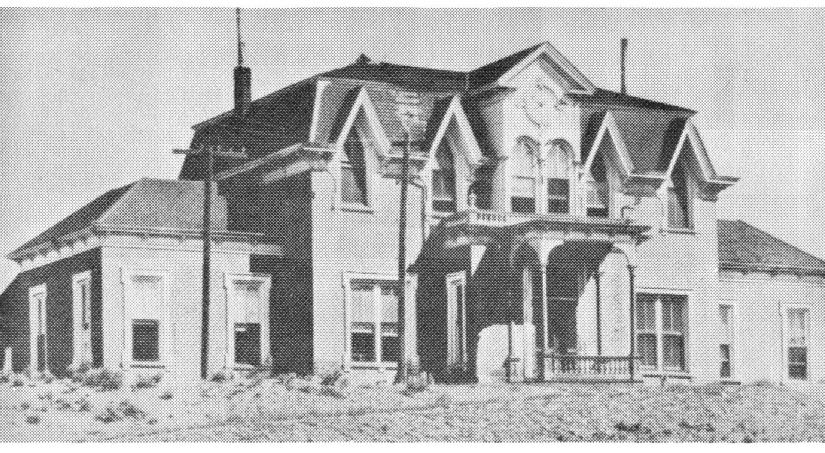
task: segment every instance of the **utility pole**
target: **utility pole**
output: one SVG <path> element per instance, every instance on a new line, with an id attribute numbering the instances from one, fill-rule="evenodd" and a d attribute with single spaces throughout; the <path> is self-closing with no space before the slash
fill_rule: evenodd
<path id="1" fill-rule="evenodd" d="M 205 160 L 206 168 L 203 175 L 204 191 L 202 229 L 203 248 L 202 269 L 202 321 L 201 344 L 201 378 L 206 379 L 208 375 L 209 318 L 210 294 L 210 287 L 212 228 L 211 224 L 212 186 L 215 180 L 213 166 L 214 157 L 221 157 L 239 159 L 246 159 L 247 155 L 243 152 L 221 151 L 219 147 L 216 151 L 213 146 L 205 146 L 198 149 L 177 149 L 172 152 L 176 154 L 193 155 L 201 156 Z"/>

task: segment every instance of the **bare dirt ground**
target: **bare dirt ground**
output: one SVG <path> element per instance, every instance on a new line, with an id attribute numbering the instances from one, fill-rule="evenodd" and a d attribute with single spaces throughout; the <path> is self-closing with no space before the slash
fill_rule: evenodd
<path id="1" fill-rule="evenodd" d="M 684 386 L 654 387 L 611 385 L 564 385 L 432 386 L 419 392 L 407 392 L 403 387 L 383 386 L 323 385 L 319 379 L 285 378 L 212 382 L 173 387 L 162 382 L 143 388 L 133 388 L 126 384 L 118 389 L 105 391 L 68 381 L 9 383 L 0 383 L 0 441 L 446 441 L 712 441 L 735 442 L 793 441 L 825 441 L 825 396 L 820 386 L 799 390 L 774 386 Z"/>

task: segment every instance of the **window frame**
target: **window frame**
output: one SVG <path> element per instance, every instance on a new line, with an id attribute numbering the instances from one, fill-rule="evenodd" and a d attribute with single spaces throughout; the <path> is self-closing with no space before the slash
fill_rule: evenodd
<path id="1" fill-rule="evenodd" d="M 383 361 L 383 332 L 382 325 L 384 324 L 381 316 L 382 308 L 381 289 L 382 285 L 393 285 L 396 291 L 406 290 L 406 283 L 404 288 L 398 287 L 398 278 L 388 274 L 344 273 L 342 279 L 342 283 L 344 291 L 344 362 L 345 369 L 361 368 L 390 369 L 397 369 L 397 361 Z M 352 359 L 352 293 L 351 289 L 353 281 L 372 284 L 373 288 L 373 328 L 375 361 L 357 361 Z M 400 334 L 396 329 L 396 336 Z M 396 324 L 400 323 L 399 319 Z"/>
<path id="2" fill-rule="evenodd" d="M 86 361 L 92 361 L 90 348 L 92 295 L 92 279 L 91 270 L 87 270 L 73 275 L 72 280 L 73 325 L 73 355 L 72 364 L 79 365 Z"/>
<path id="3" fill-rule="evenodd" d="M 435 153 L 431 160 L 429 168 L 430 172 L 430 182 L 429 186 L 430 196 L 430 209 L 433 214 L 438 215 L 448 215 L 457 212 L 458 208 L 458 192 L 456 161 L 456 156 L 453 145 L 450 140 L 445 134 L 440 145 L 436 149 Z M 452 169 L 446 169 L 439 163 L 438 159 L 439 155 L 442 151 L 442 147 L 447 147 L 446 152 L 449 153 L 452 164 Z M 443 182 L 444 187 L 449 194 L 450 190 L 450 185 L 452 185 L 452 196 L 436 196 L 436 181 L 437 179 Z M 437 209 L 436 203 L 446 203 L 451 204 L 452 210 L 447 210 Z M 450 181 L 449 173 L 453 173 Z M 440 177 L 436 178 L 437 173 Z"/>
<path id="4" fill-rule="evenodd" d="M 607 158 L 597 152 L 592 161 L 590 167 L 584 177 L 585 184 L 584 191 L 584 213 L 586 217 L 597 218 L 612 218 L 612 206 L 614 198 L 611 182 L 611 170 Z M 603 166 L 604 172 L 604 180 L 602 181 L 596 179 L 593 172 L 595 165 Z M 600 193 L 605 193 L 606 199 L 603 204 L 596 205 L 591 203 L 591 199 L 596 200 L 600 200 Z M 604 210 L 604 215 L 600 215 L 590 214 L 591 210 Z"/>
<path id="5" fill-rule="evenodd" d="M 695 232 L 695 192 L 692 186 L 688 170 L 682 162 L 677 160 L 669 176 L 664 192 L 665 197 L 666 213 L 665 224 L 668 231 L 673 232 Z M 676 203 L 679 203 L 677 189 L 673 176 L 678 169 L 681 174 L 684 186 L 684 193 L 686 206 L 684 207 L 685 225 L 675 225 L 671 222 L 673 213 L 674 205 L 672 202 L 672 197 L 676 197 Z"/>
<path id="6" fill-rule="evenodd" d="M 260 283 L 259 290 L 261 294 L 259 312 L 262 319 L 259 326 L 260 366 L 264 365 L 269 359 L 271 355 L 270 348 L 270 311 L 269 304 L 271 285 L 271 277 L 265 274 L 251 273 L 224 273 L 225 327 L 225 358 L 224 367 L 228 369 L 255 369 L 257 365 L 237 363 L 235 353 L 235 324 L 250 324 L 246 322 L 238 322 L 232 316 L 233 311 L 231 307 L 236 298 L 236 284 L 240 282 L 254 281 Z"/>
<path id="7" fill-rule="evenodd" d="M 725 380 L 735 380 L 737 376 L 738 368 L 736 360 L 738 349 L 738 309 L 737 304 L 733 301 L 723 300 L 718 303 L 719 311 L 720 339 L 719 338 L 720 352 L 720 379 Z M 721 347 L 728 344 L 729 358 L 729 376 L 722 376 L 721 369 Z M 730 307 L 729 329 L 731 334 L 729 339 L 726 334 L 724 324 L 722 324 L 721 313 L 722 307 Z"/>
<path id="8" fill-rule="evenodd" d="M 467 353 L 467 284 L 465 271 L 452 272 L 445 276 L 445 289 L 447 332 L 447 357 L 448 365 L 467 365 L 468 360 Z M 456 301 L 455 311 L 453 309 L 451 301 L 450 289 L 453 284 L 459 284 L 461 288 L 461 300 Z M 461 323 L 461 332 L 453 332 L 459 320 Z M 454 319 L 460 316 L 462 319 Z M 456 348 L 456 342 L 458 342 L 458 348 Z"/>
<path id="9" fill-rule="evenodd" d="M 811 309 L 810 305 L 804 304 L 784 304 L 782 310 L 783 354 L 783 374 L 788 381 L 801 383 L 806 382 L 813 381 L 811 362 L 811 350 L 813 343 L 811 340 L 812 324 Z M 806 341 L 804 346 L 805 350 L 805 378 L 792 377 L 790 371 L 790 348 L 799 346 L 790 344 L 791 334 L 789 330 L 790 312 L 794 310 L 805 311 L 806 315 L 806 330 L 804 333 Z"/>
<path id="10" fill-rule="evenodd" d="M 373 200 L 375 196 L 374 191 L 375 185 L 372 181 L 371 167 L 368 163 L 368 154 L 372 149 L 369 138 L 359 125 L 357 120 L 353 124 L 347 136 L 340 146 L 340 152 L 338 162 L 338 189 L 337 202 L 342 209 L 347 211 L 366 212 L 372 212 L 374 204 Z M 354 172 L 357 167 L 351 162 L 347 152 L 347 143 L 352 133 L 357 136 L 363 150 L 362 156 L 364 177 L 364 186 L 363 203 L 344 200 L 344 172 L 348 169 Z"/>
<path id="11" fill-rule="evenodd" d="M 41 284 L 29 287 L 28 295 L 29 317 L 29 369 L 33 372 L 39 372 L 38 362 L 39 354 L 39 344 L 37 337 L 42 329 L 44 337 L 44 371 L 48 371 L 49 367 L 48 354 L 48 290 L 46 282 Z M 39 328 L 36 332 L 34 328 L 36 322 Z M 42 296 L 40 299 L 36 296 Z"/>
<path id="12" fill-rule="evenodd" d="M 169 349 L 168 348 L 169 319 L 168 312 L 169 308 L 167 301 L 169 293 L 168 288 L 168 272 L 149 269 L 129 269 L 121 268 L 121 283 L 123 287 L 123 341 L 122 362 L 125 368 L 165 368 Z M 134 287 L 133 282 L 135 277 L 155 277 L 160 278 L 161 282 L 160 286 L 161 296 L 160 306 L 162 311 L 153 318 L 143 316 L 133 311 Z M 133 327 L 133 320 L 157 320 L 159 325 L 158 330 L 158 361 L 144 361 L 134 360 L 133 341 L 134 336 Z"/>
<path id="13" fill-rule="evenodd" d="M 633 317 L 635 335 L 634 344 L 637 349 L 633 355 L 638 355 L 639 343 L 638 339 L 640 334 L 654 334 L 656 339 L 656 366 L 640 364 L 641 371 L 669 374 L 683 375 L 689 373 L 689 336 L 690 301 L 692 297 L 691 292 L 669 289 L 651 289 L 643 288 L 635 294 L 636 305 L 633 310 L 638 311 L 639 307 L 638 303 L 640 296 L 651 296 L 654 300 L 654 329 L 639 329 L 636 312 Z M 682 320 L 682 333 L 672 329 L 664 329 L 664 297 L 675 297 L 683 299 Z M 665 335 L 680 335 L 682 340 L 682 368 L 676 368 L 665 366 L 664 339 Z"/>
<path id="14" fill-rule="evenodd" d="M 538 193 L 539 167 L 538 163 L 541 150 L 541 143 L 530 136 L 524 135 L 516 139 L 510 155 L 507 160 L 508 174 L 507 183 L 509 195 L 508 201 L 509 211 L 514 213 L 527 214 L 536 214 L 543 210 L 540 206 L 542 197 Z M 523 147 L 528 155 L 519 157 L 529 159 L 529 170 L 522 168 L 518 168 L 519 172 L 515 172 L 516 151 Z M 524 180 L 530 182 L 532 196 L 515 195 L 516 180 Z M 532 211 L 516 210 L 514 208 L 516 198 L 520 201 L 532 200 Z M 523 174 L 526 172 L 530 174 Z"/>
<path id="15" fill-rule="evenodd" d="M 550 141 L 546 143 L 547 151 L 547 156 L 541 163 L 541 168 L 543 191 L 543 203 L 542 212 L 546 214 L 558 214 L 562 215 L 571 213 L 573 209 L 573 190 L 575 169 L 574 160 L 574 153 L 570 144 L 563 139 L 559 138 Z M 550 190 L 553 181 L 563 181 L 567 193 L 563 196 L 554 193 L 552 196 Z M 563 202 L 566 204 L 566 210 L 562 211 L 551 211 L 550 206 L 551 202 Z"/>

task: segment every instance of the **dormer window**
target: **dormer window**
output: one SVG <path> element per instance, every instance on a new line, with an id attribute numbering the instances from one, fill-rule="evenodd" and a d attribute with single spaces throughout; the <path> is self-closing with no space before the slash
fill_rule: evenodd
<path id="1" fill-rule="evenodd" d="M 673 169 L 671 177 L 671 187 L 668 188 L 668 224 L 670 228 L 681 229 L 693 229 L 691 199 L 685 173 L 681 161 L 677 161 Z"/>
<path id="2" fill-rule="evenodd" d="M 565 143 L 561 142 L 552 142 L 546 165 L 547 169 L 546 173 L 547 177 L 547 213 L 565 214 L 569 213 L 570 207 L 570 182 L 571 156 Z"/>
<path id="3" fill-rule="evenodd" d="M 367 205 L 367 184 L 366 169 L 364 151 L 364 144 L 356 128 L 352 128 L 344 144 L 344 156 L 341 163 L 341 186 L 342 202 L 348 204 Z"/>
<path id="4" fill-rule="evenodd" d="M 535 168 L 534 164 L 539 146 L 531 139 L 526 137 L 521 137 L 518 142 L 512 154 L 510 163 L 511 173 L 511 211 L 519 213 L 536 213 L 535 190 Z"/>
<path id="5" fill-rule="evenodd" d="M 438 212 L 456 212 L 456 192 L 455 175 L 454 156 L 448 143 L 445 139 L 437 150 L 433 164 L 432 177 L 432 210 Z"/>
<path id="6" fill-rule="evenodd" d="M 603 157 L 600 153 L 595 156 L 591 165 L 590 176 L 587 188 L 587 217 L 599 217 L 604 218 L 609 217 L 609 206 L 610 194 L 606 167 Z"/>

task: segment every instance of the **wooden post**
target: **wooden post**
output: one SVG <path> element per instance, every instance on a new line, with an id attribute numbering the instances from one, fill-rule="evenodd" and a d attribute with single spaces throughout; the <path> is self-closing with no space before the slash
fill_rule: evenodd
<path id="1" fill-rule="evenodd" d="M 214 179 L 213 158 L 217 156 L 239 159 L 246 159 L 247 155 L 243 152 L 219 151 L 214 151 L 211 146 L 206 146 L 199 149 L 184 149 L 172 150 L 177 154 L 204 156 L 206 163 L 206 170 L 203 175 L 204 191 L 202 227 L 203 252 L 202 263 L 202 320 L 201 343 L 201 360 L 200 373 L 202 379 L 207 379 L 208 372 L 209 311 L 210 301 L 211 237 L 211 217 L 212 185 Z"/>
<path id="2" fill-rule="evenodd" d="M 601 304 L 600 281 L 600 276 L 601 274 L 597 269 L 594 275 L 596 294 L 596 331 L 597 351 L 597 355 L 600 356 L 602 355 L 602 339 L 601 316 Z"/>
<path id="3" fill-rule="evenodd" d="M 398 248 L 398 272 L 399 292 L 398 315 L 398 327 L 399 345 L 400 349 L 395 382 L 400 383 L 406 381 L 406 357 L 405 324 L 406 312 L 405 308 L 406 296 L 406 227 L 408 188 L 408 180 L 411 139 L 411 128 L 406 129 L 407 142 L 402 154 L 401 173 L 401 187 L 400 202 Z"/>
<path id="4" fill-rule="evenodd" d="M 629 276 L 630 296 L 630 361 L 629 365 L 630 379 L 632 382 L 635 378 L 634 373 L 635 369 L 635 267 L 631 265 L 628 265 Z"/>

